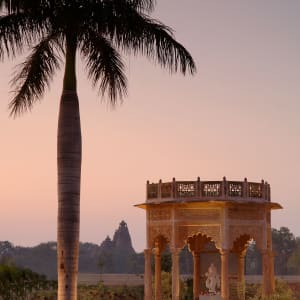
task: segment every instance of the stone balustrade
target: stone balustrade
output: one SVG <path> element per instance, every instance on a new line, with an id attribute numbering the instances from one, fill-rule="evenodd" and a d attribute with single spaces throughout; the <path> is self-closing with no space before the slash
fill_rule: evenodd
<path id="1" fill-rule="evenodd" d="M 176 201 L 174 202 L 187 201 L 206 201 L 210 200 L 233 201 L 262 202 L 271 201 L 270 186 L 268 183 L 263 180 L 260 182 L 248 182 L 246 177 L 243 181 L 229 181 L 224 177 L 222 181 L 201 181 L 199 177 L 196 181 L 176 181 L 175 177 L 171 182 L 162 182 L 161 180 L 157 183 L 151 183 L 147 180 L 147 203 L 163 202 Z"/>

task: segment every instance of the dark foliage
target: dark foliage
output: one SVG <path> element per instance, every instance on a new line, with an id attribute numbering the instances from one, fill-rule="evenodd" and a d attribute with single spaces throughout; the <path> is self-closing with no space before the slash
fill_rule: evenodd
<path id="1" fill-rule="evenodd" d="M 32 49 L 25 62 L 21 64 L 16 72 L 12 82 L 16 94 L 10 104 L 10 108 L 13 115 L 23 112 L 32 108 L 33 104 L 43 96 L 45 89 L 50 84 L 55 72 L 61 66 L 61 59 L 70 49 L 75 55 L 76 51 L 80 52 L 85 63 L 88 75 L 92 82 L 93 86 L 98 86 L 101 95 L 108 94 L 109 102 L 113 105 L 126 94 L 127 84 L 121 52 L 144 55 L 172 72 L 195 73 L 195 64 L 189 52 L 175 40 L 171 29 L 148 15 L 153 9 L 154 1 L 148 0 L 75 0 L 71 1 L 59 0 L 14 0 L 10 1 L 2 0 L 0 4 L 0 59 L 3 59 L 5 55 L 13 57 L 29 48 Z M 64 89 L 76 89 L 76 80 L 70 85 L 70 78 L 75 77 L 75 65 L 70 74 L 66 68 L 64 84 Z"/>

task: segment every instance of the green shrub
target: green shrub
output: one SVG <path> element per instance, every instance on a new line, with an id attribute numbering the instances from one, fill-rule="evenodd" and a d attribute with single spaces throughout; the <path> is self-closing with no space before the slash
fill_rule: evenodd
<path id="1" fill-rule="evenodd" d="M 272 296 L 268 297 L 263 297 L 262 295 L 262 291 L 261 286 L 257 288 L 256 294 L 252 297 L 248 299 L 251 300 L 296 300 L 291 289 L 288 286 L 286 282 L 280 280 L 276 280 L 275 283 L 275 292 Z"/>

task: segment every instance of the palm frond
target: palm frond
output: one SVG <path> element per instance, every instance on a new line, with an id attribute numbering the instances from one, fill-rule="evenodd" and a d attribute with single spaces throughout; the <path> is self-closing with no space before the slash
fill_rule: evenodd
<path id="1" fill-rule="evenodd" d="M 16 73 L 16 74 L 12 80 L 12 85 L 16 87 L 15 96 L 9 105 L 11 111 L 11 115 L 16 115 L 31 109 L 35 101 L 37 101 L 43 94 L 46 86 L 49 86 L 54 74 L 55 69 L 59 68 L 60 64 L 60 58 L 56 53 L 60 46 L 59 40 L 52 37 L 53 36 L 49 36 L 42 40 L 38 45 L 34 47 L 32 52 L 22 65 L 19 65 L 20 71 Z"/>
<path id="2" fill-rule="evenodd" d="M 22 12 L 34 9 L 41 9 L 43 5 L 44 8 L 46 5 L 47 0 L 0 0 L 0 10 L 6 10 L 9 14 L 13 13 Z"/>
<path id="3" fill-rule="evenodd" d="M 21 1 L 17 0 L 0 0 L 0 11 L 5 10 L 9 13 L 10 13 L 18 11 L 20 3 L 19 2 Z"/>
<path id="4" fill-rule="evenodd" d="M 118 52 L 113 47 L 109 41 L 103 37 L 97 35 L 90 30 L 83 40 L 83 41 L 80 45 L 82 55 L 86 60 L 86 64 L 89 77 L 92 81 L 94 87 L 99 83 L 99 91 L 103 96 L 107 93 L 110 99 L 110 104 L 115 105 L 118 98 L 121 99 L 127 94 L 127 82 L 126 77 L 123 71 L 124 65 Z"/>
<path id="5" fill-rule="evenodd" d="M 25 46 L 30 46 L 43 36 L 46 29 L 47 23 L 37 18 L 34 18 L 34 20 L 32 15 L 24 13 L 18 13 L 0 16 L 0 60 L 3 59 L 4 54 L 14 57 L 18 53 L 22 52 Z"/>
<path id="6" fill-rule="evenodd" d="M 148 12 L 148 13 L 153 11 L 154 9 L 155 3 L 156 5 L 156 0 L 124 0 L 130 2 L 139 10 L 143 11 Z"/>
<path id="7" fill-rule="evenodd" d="M 157 62 L 164 67 L 168 68 L 171 72 L 175 72 L 179 70 L 185 75 L 187 71 L 194 75 L 196 71 L 195 63 L 191 55 L 180 43 L 175 40 L 171 28 L 156 20 L 151 18 L 145 14 L 138 11 L 123 1 L 121 1 L 115 8 L 115 14 L 111 18 L 110 22 L 108 22 L 106 34 L 121 48 L 130 52 L 133 51 L 134 54 L 140 53 Z"/>

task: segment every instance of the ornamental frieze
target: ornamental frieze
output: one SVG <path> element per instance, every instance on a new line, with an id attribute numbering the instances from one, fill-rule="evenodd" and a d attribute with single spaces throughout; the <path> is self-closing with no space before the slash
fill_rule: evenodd
<path id="1" fill-rule="evenodd" d="M 186 220 L 184 219 L 195 221 L 212 221 L 217 222 L 215 221 L 220 220 L 220 210 L 214 209 L 179 209 L 176 215 L 179 219 Z"/>

